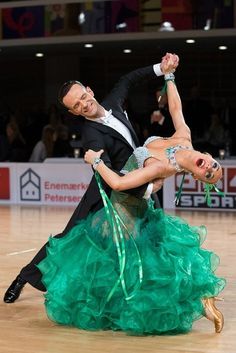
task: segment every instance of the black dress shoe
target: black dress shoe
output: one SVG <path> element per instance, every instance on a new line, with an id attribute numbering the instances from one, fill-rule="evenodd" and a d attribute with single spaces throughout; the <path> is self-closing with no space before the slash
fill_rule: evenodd
<path id="1" fill-rule="evenodd" d="M 26 282 L 19 274 L 7 290 L 4 296 L 4 299 L 3 299 L 5 303 L 14 303 L 15 301 L 20 295 L 23 288 L 26 283 Z"/>

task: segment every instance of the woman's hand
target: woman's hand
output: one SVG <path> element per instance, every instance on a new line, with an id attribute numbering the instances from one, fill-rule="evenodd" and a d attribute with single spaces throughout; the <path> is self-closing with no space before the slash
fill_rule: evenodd
<path id="1" fill-rule="evenodd" d="M 161 70 L 163 73 L 164 74 L 170 73 L 175 71 L 179 63 L 179 59 L 178 55 L 169 53 L 165 53 L 167 54 L 162 58 L 161 66 Z"/>
<path id="2" fill-rule="evenodd" d="M 96 152 L 93 150 L 89 149 L 85 154 L 84 157 L 84 161 L 92 165 L 94 162 L 95 158 L 100 158 L 102 154 L 104 151 L 102 148 L 100 151 Z"/>

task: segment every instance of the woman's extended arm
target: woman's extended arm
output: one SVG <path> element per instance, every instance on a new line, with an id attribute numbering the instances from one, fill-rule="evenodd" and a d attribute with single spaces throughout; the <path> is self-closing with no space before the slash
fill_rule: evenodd
<path id="1" fill-rule="evenodd" d="M 176 131 L 173 137 L 184 137 L 190 140 L 191 142 L 191 134 L 190 130 L 185 121 L 182 110 L 182 105 L 180 97 L 177 88 L 175 84 L 172 80 L 167 80 L 167 87 L 168 105 L 170 114 Z"/>
<path id="2" fill-rule="evenodd" d="M 102 160 L 100 160 L 96 167 L 96 169 L 101 176 L 105 181 L 113 190 L 120 191 L 137 187 L 158 178 L 164 178 L 166 175 L 166 168 L 163 163 L 157 160 L 150 164 L 146 167 L 132 171 L 127 174 L 123 176 L 119 176 L 104 164 Z M 95 159 L 100 157 L 103 152 L 103 150 L 96 152 L 92 150 L 88 150 L 85 154 L 84 159 L 87 163 L 93 164 Z"/>

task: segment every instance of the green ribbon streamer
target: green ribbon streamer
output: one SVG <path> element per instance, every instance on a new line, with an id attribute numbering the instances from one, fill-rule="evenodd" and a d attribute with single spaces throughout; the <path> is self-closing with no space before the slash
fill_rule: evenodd
<path id="1" fill-rule="evenodd" d="M 184 173 L 182 177 L 181 183 L 175 197 L 174 201 L 177 206 L 179 203 L 179 202 L 181 195 L 184 181 L 185 177 L 186 174 Z"/>
<path id="2" fill-rule="evenodd" d="M 220 195 L 221 196 L 225 196 L 224 192 L 220 191 L 215 184 L 213 184 L 205 183 L 204 188 L 205 196 L 205 200 L 208 206 L 211 207 L 212 204 L 211 197 L 210 193 L 212 190 L 218 192 L 216 193 Z"/>
<path id="3" fill-rule="evenodd" d="M 105 304 L 109 301 L 115 292 L 120 282 L 122 287 L 124 295 L 126 300 L 133 298 L 137 291 L 141 286 L 143 278 L 143 273 L 141 257 L 136 243 L 133 237 L 130 233 L 120 217 L 118 213 L 113 206 L 109 198 L 103 189 L 101 182 L 100 175 L 95 171 L 95 177 L 97 181 L 99 189 L 103 202 L 108 221 L 112 229 L 113 236 L 115 243 L 117 251 L 120 271 L 119 277 L 108 295 Z M 139 275 L 139 279 L 137 283 L 134 287 L 132 292 L 129 294 L 127 290 L 124 276 L 126 261 L 125 235 L 123 233 L 121 226 L 126 230 L 135 248 L 137 255 L 137 260 L 139 269 L 138 271 Z"/>

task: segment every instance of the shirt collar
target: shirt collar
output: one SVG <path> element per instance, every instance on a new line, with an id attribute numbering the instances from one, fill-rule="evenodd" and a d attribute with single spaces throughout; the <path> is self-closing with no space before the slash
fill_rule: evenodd
<path id="1" fill-rule="evenodd" d="M 112 114 L 112 109 L 111 109 L 108 111 L 104 109 L 105 115 L 103 117 L 95 118 L 90 118 L 86 117 L 87 120 L 94 121 L 99 123 L 103 123 L 104 124 L 109 117 L 110 119 L 110 117 Z"/>

